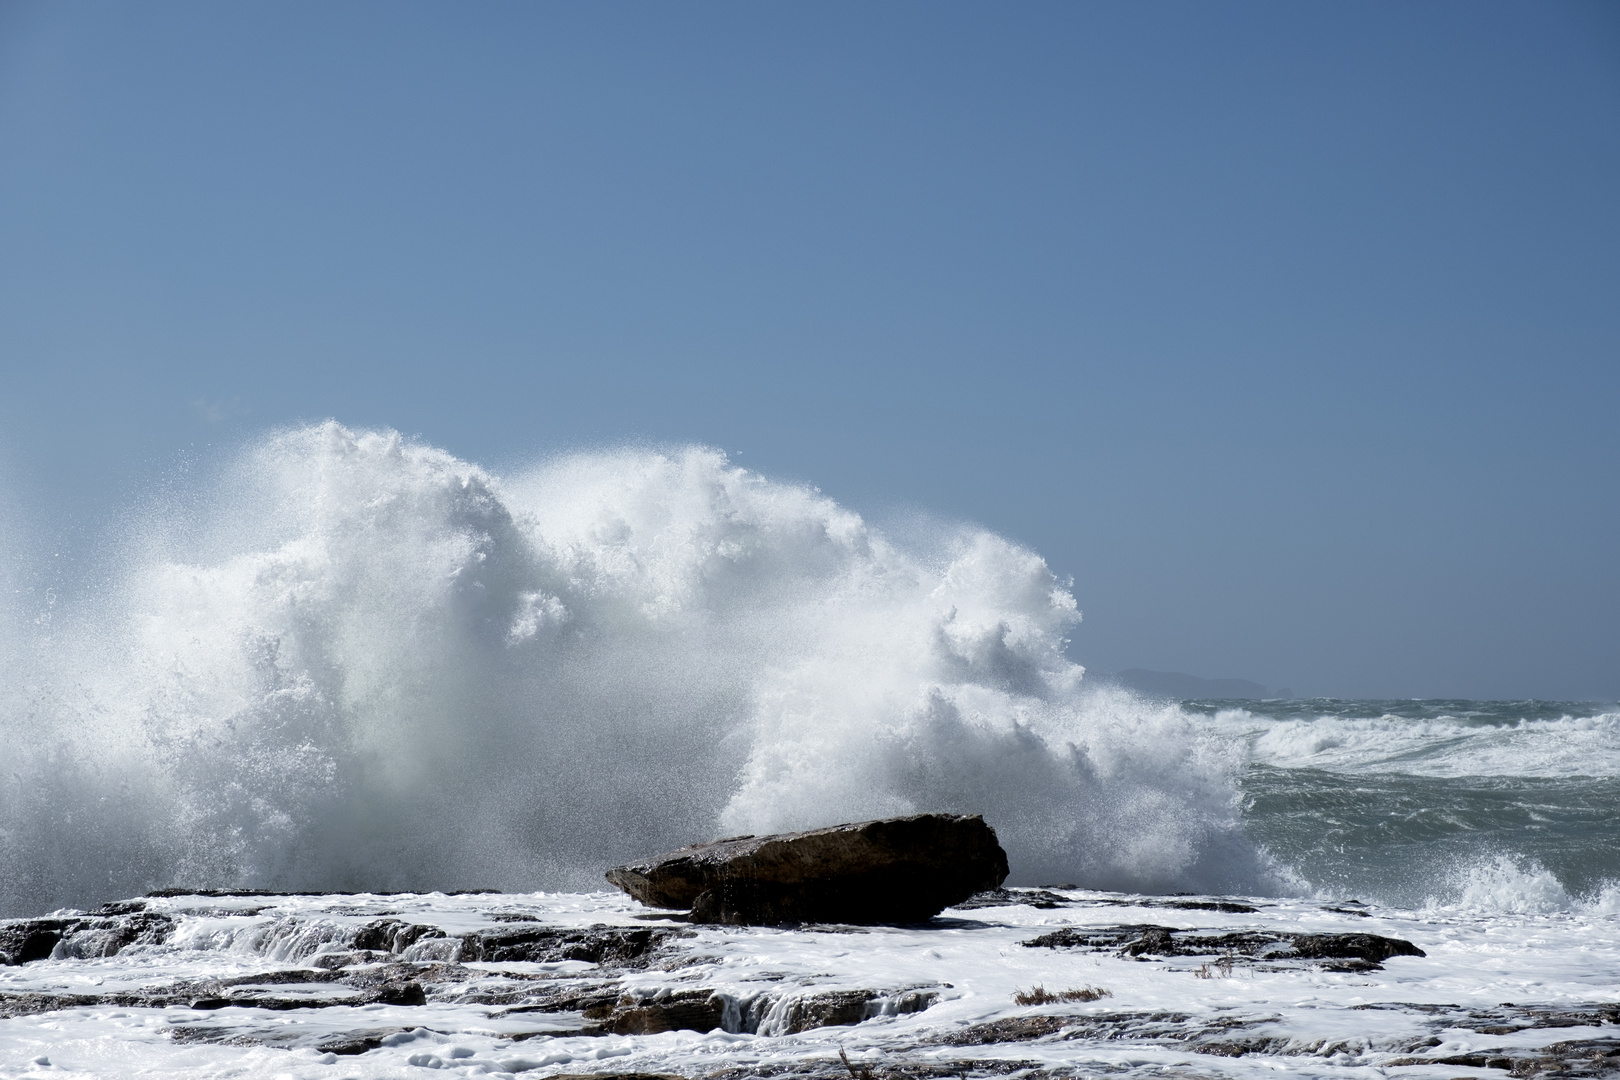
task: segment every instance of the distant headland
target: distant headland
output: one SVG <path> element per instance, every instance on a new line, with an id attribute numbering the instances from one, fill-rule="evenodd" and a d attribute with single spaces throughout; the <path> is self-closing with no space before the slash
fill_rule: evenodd
<path id="1" fill-rule="evenodd" d="M 1281 688 L 1272 693 L 1265 685 L 1250 680 L 1230 678 L 1212 679 L 1181 673 L 1132 668 L 1114 673 L 1091 673 L 1090 677 L 1099 682 L 1114 683 L 1146 696 L 1179 699 L 1216 699 L 1231 698 L 1258 699 L 1294 696 L 1289 688 Z"/>

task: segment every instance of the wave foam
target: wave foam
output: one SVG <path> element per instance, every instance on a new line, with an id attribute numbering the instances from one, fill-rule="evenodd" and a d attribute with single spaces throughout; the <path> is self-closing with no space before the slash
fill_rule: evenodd
<path id="1" fill-rule="evenodd" d="M 1238 708 L 1218 711 L 1210 723 L 1248 744 L 1255 761 L 1282 768 L 1310 768 L 1349 773 L 1393 772 L 1434 777 L 1493 776 L 1549 777 L 1620 775 L 1620 712 L 1601 712 L 1591 715 L 1517 719 L 1510 722 L 1482 722 L 1473 718 L 1445 716 L 1424 719 L 1395 715 L 1356 717 L 1336 715 L 1272 718 Z"/>

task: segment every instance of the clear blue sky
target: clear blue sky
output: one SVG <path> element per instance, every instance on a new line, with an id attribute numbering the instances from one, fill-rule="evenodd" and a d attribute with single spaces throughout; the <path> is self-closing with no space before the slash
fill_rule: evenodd
<path id="1" fill-rule="evenodd" d="M 11 518 L 84 565 L 130 506 L 266 428 L 306 419 L 394 427 L 497 469 L 547 452 L 626 441 L 711 443 L 770 475 L 806 481 L 881 522 L 914 508 L 987 525 L 1038 549 L 1073 585 L 1085 617 L 1071 652 L 1090 667 L 1172 669 L 1345 695 L 1620 697 L 1620 6 L 1605 3 L 1009 4 L 73 3 L 0 3 L 0 461 Z"/>

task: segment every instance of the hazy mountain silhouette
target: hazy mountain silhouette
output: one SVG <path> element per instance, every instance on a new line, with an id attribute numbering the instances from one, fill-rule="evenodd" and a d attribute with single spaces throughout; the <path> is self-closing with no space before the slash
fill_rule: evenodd
<path id="1" fill-rule="evenodd" d="M 1177 699 L 1262 698 L 1270 696 L 1265 685 L 1245 679 L 1212 679 L 1176 672 L 1165 672 L 1133 668 L 1114 673 L 1105 673 L 1095 676 L 1098 680 L 1115 682 L 1145 696 Z M 1274 696 L 1291 696 L 1285 689 Z"/>

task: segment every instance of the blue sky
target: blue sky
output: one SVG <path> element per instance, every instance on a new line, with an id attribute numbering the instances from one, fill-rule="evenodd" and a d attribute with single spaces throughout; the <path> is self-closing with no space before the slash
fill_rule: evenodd
<path id="1" fill-rule="evenodd" d="M 1620 8 L 1592 4 L 132 4 L 68 3 L 0 5 L 0 465 L 13 522 L 85 566 L 131 508 L 265 429 L 306 419 L 394 427 L 496 469 L 560 450 L 630 441 L 715 444 L 766 474 L 809 482 L 880 522 L 926 513 L 979 522 L 1034 547 L 1070 576 L 1085 617 L 1071 652 L 1090 667 L 1173 669 L 1342 695 L 1620 698 Z"/>

